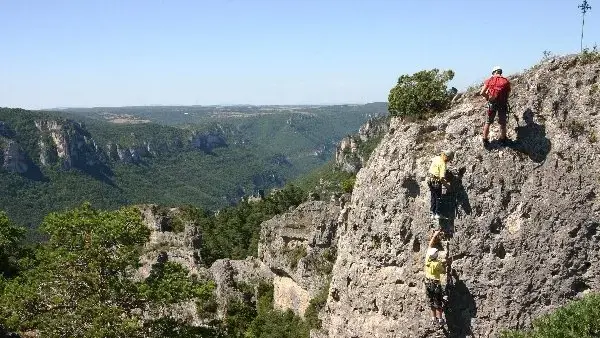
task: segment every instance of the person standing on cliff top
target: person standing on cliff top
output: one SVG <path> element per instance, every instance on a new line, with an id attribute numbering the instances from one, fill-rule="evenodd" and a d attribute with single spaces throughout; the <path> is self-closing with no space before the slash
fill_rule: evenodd
<path id="1" fill-rule="evenodd" d="M 426 253 L 424 269 L 425 275 L 425 286 L 429 304 L 431 310 L 432 316 L 431 320 L 433 325 L 438 325 L 442 326 L 446 323 L 443 317 L 443 302 L 444 292 L 441 283 L 441 276 L 444 272 L 444 267 L 442 262 L 438 258 L 439 251 L 435 246 L 441 231 L 437 230 L 432 236 L 429 242 L 428 248 Z"/>
<path id="2" fill-rule="evenodd" d="M 439 213 L 440 201 L 442 193 L 442 184 L 448 185 L 446 177 L 446 165 L 454 158 L 454 152 L 450 150 L 445 150 L 440 155 L 433 158 L 428 174 L 427 183 L 430 189 L 431 196 L 430 215 L 431 219 L 438 219 L 441 217 Z"/>
<path id="3" fill-rule="evenodd" d="M 489 127 L 494 121 L 497 114 L 498 116 L 498 122 L 500 126 L 501 135 L 499 141 L 503 145 L 505 145 L 507 141 L 507 134 L 506 127 L 508 116 L 509 105 L 508 104 L 508 99 L 511 89 L 509 80 L 502 76 L 502 70 L 498 65 L 492 69 L 492 76 L 484 82 L 484 84 L 479 93 L 481 95 L 488 101 L 486 119 L 483 128 L 483 143 L 486 148 L 489 146 Z"/>

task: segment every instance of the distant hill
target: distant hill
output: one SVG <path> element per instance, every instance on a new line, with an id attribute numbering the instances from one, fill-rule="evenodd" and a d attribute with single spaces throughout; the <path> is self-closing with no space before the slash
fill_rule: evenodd
<path id="1" fill-rule="evenodd" d="M 370 117 L 386 114 L 386 103 L 377 104 L 309 107 L 143 107 L 72 109 L 47 112 L 0 108 L 0 209 L 6 210 L 12 219 L 34 227 L 47 212 L 73 207 L 85 200 L 100 208 L 111 208 L 130 203 L 192 204 L 207 209 L 216 209 L 238 202 L 241 196 L 254 194 L 261 190 L 276 187 L 323 164 L 332 158 L 336 144 L 341 138 L 355 131 Z"/>

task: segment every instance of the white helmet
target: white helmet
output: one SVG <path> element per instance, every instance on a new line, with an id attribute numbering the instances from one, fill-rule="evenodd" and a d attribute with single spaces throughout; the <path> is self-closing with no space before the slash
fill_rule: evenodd
<path id="1" fill-rule="evenodd" d="M 426 254 L 427 256 L 428 257 L 433 260 L 436 260 L 438 256 L 438 249 L 436 248 L 431 247 L 429 248 L 428 249 Z"/>
<path id="2" fill-rule="evenodd" d="M 492 74 L 498 71 L 500 72 L 498 73 L 502 73 L 502 68 L 499 66 L 494 66 L 492 72 Z"/>

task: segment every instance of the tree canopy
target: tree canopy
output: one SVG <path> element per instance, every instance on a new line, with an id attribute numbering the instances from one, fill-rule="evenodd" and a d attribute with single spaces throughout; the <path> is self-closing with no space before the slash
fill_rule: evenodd
<path id="1" fill-rule="evenodd" d="M 400 76 L 397 83 L 390 91 L 388 98 L 388 110 L 392 116 L 426 118 L 447 108 L 455 91 L 447 88 L 448 81 L 452 80 L 454 76 L 453 70 L 448 70 L 441 72 L 436 68 L 431 70 L 423 70 L 411 75 L 404 75 Z"/>

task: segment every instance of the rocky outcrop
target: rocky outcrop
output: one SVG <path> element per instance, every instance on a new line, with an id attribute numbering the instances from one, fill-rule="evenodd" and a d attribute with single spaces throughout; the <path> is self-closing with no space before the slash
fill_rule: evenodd
<path id="1" fill-rule="evenodd" d="M 275 217 L 263 223 L 261 229 L 258 257 L 275 275 L 274 283 L 274 296 L 275 306 L 281 309 L 292 309 L 295 313 L 303 315 L 311 299 L 323 289 L 327 288 L 337 249 L 337 231 L 341 222 L 340 215 L 345 199 L 340 202 L 309 201 L 302 204 L 292 211 Z"/>
<path id="2" fill-rule="evenodd" d="M 106 162 L 106 157 L 104 153 L 98 146 L 84 126 L 80 123 L 69 120 L 62 121 L 54 120 L 40 120 L 35 122 L 36 127 L 40 133 L 40 162 L 45 165 L 54 164 L 54 161 L 59 161 L 61 166 L 65 169 L 76 168 L 84 170 L 94 170 L 101 171 L 105 170 Z"/>
<path id="3" fill-rule="evenodd" d="M 548 61 L 512 78 L 513 86 L 508 136 L 513 140 L 506 148 L 492 142 L 490 150 L 485 150 L 481 143 L 480 131 L 485 103 L 471 91 L 459 96 L 450 110 L 426 122 L 414 123 L 393 119 L 390 128 L 364 168 L 358 174 L 351 200 L 347 223 L 341 227 L 337 255 L 327 304 L 322 316 L 329 337 L 436 337 L 442 333 L 433 331 L 428 322 L 430 314 L 424 295 L 422 265 L 431 225 L 428 219 L 429 194 L 424 179 L 432 156 L 448 147 L 457 151 L 452 167 L 464 169 L 455 178 L 449 194 L 443 200 L 443 213 L 450 219 L 440 225 L 454 233 L 450 241 L 450 252 L 454 279 L 449 290 L 450 305 L 446 313 L 449 337 L 497 337 L 503 329 L 524 327 L 530 324 L 532 319 L 590 291 L 600 291 L 600 233 L 600 180 L 599 158 L 600 106 L 597 90 L 600 76 L 600 63 L 572 56 Z M 492 134 L 497 137 L 496 125 Z"/>
<path id="4" fill-rule="evenodd" d="M 208 153 L 212 152 L 213 149 L 220 147 L 227 147 L 227 142 L 225 138 L 222 134 L 215 132 L 208 132 L 206 133 L 196 133 L 191 136 L 190 142 L 193 147 L 201 150 Z"/>
<path id="5" fill-rule="evenodd" d="M 273 281 L 274 275 L 268 267 L 261 261 L 253 257 L 249 257 L 244 260 L 237 260 L 223 259 L 215 261 L 211 266 L 209 270 L 212 280 L 214 280 L 217 286 L 216 291 L 216 297 L 218 305 L 217 315 L 222 318 L 226 313 L 229 303 L 233 300 L 239 300 L 249 302 L 255 302 L 256 289 L 260 283 L 271 284 Z"/>
<path id="6" fill-rule="evenodd" d="M 368 120 L 359 130 L 358 134 L 348 136 L 342 139 L 336 148 L 335 159 L 336 165 L 341 170 L 349 173 L 356 174 L 367 162 L 374 147 L 389 128 L 389 116 L 379 116 Z"/>
<path id="7" fill-rule="evenodd" d="M 5 143 L 3 154 L 3 159 L 2 166 L 5 170 L 18 173 L 23 174 L 27 173 L 32 166 L 32 162 L 27 155 L 15 141 L 10 141 L 10 140 Z"/>
<path id="8" fill-rule="evenodd" d="M 180 264 L 190 271 L 190 273 L 198 275 L 200 273 L 199 266 L 201 262 L 200 251 L 202 239 L 199 227 L 190 220 L 181 209 L 161 207 L 157 205 L 142 205 L 137 208 L 139 208 L 144 222 L 151 231 L 150 237 L 145 247 L 144 254 L 141 258 L 142 265 L 138 271 L 139 278 L 146 278 L 150 273 L 152 265 L 160 261 L 172 261 Z"/>

